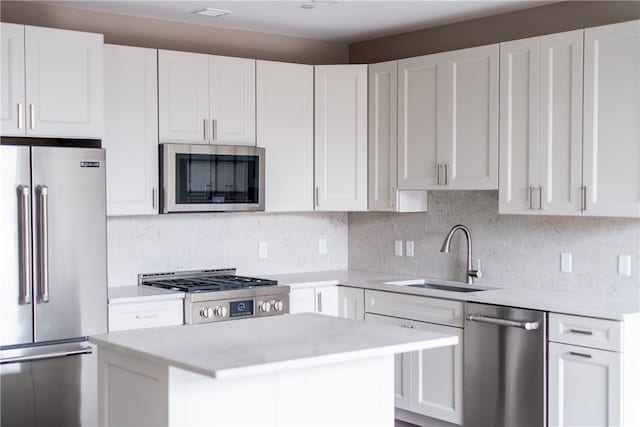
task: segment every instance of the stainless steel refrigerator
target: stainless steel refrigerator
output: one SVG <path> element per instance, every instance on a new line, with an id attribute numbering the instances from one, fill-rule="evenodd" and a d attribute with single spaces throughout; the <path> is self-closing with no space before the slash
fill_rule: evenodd
<path id="1" fill-rule="evenodd" d="M 104 150 L 95 148 L 73 148 L 0 145 L 0 421 L 2 426 L 68 426 L 97 424 L 97 388 L 96 357 L 86 337 L 107 332 L 105 157 Z"/>

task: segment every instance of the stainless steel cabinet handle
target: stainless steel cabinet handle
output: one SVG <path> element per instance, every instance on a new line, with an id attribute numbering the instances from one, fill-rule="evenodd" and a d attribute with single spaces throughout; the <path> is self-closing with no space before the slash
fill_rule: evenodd
<path id="1" fill-rule="evenodd" d="M 218 140 L 217 139 L 217 122 L 216 118 L 211 120 L 212 124 L 212 141 Z"/>
<path id="2" fill-rule="evenodd" d="M 582 189 L 582 211 L 586 211 L 587 209 L 587 186 L 583 186 Z"/>
<path id="3" fill-rule="evenodd" d="M 475 322 L 484 323 L 500 326 L 513 327 L 519 328 L 527 330 L 535 330 L 539 329 L 539 322 L 535 321 L 534 322 L 520 321 L 511 320 L 507 319 L 503 319 L 485 316 L 478 314 L 471 314 L 466 316 L 466 320 Z"/>
<path id="4" fill-rule="evenodd" d="M 447 186 L 449 185 L 449 164 L 445 163 L 444 166 L 444 185 Z"/>
<path id="5" fill-rule="evenodd" d="M 576 329 L 569 329 L 570 332 L 573 333 L 585 335 L 593 335 L 593 331 L 584 330 Z"/>
<path id="6" fill-rule="evenodd" d="M 322 293 L 320 292 L 318 292 L 317 297 L 317 311 L 318 313 L 322 313 Z"/>
<path id="7" fill-rule="evenodd" d="M 48 303 L 50 298 L 49 291 L 48 253 L 48 186 L 38 186 L 37 189 L 39 194 L 38 215 L 38 237 L 39 243 L 38 247 L 39 251 L 38 257 L 39 263 L 39 284 L 40 294 L 39 299 L 41 303 Z"/>
<path id="8" fill-rule="evenodd" d="M 30 129 L 35 129 L 35 106 L 34 104 L 30 104 Z"/>
<path id="9" fill-rule="evenodd" d="M 27 186 L 18 185 L 19 211 L 19 225 L 20 263 L 20 280 L 21 282 L 19 304 L 25 305 L 30 304 L 32 300 L 31 295 L 31 259 L 30 242 L 31 238 L 30 221 L 30 188 Z"/>
<path id="10" fill-rule="evenodd" d="M 441 179 L 441 174 L 442 164 L 437 164 L 437 185 L 441 185 L 442 180 Z"/>
<path id="11" fill-rule="evenodd" d="M 390 207 L 394 207 L 395 206 L 395 202 L 396 188 L 394 187 L 390 187 L 390 192 L 389 205 Z"/>
<path id="12" fill-rule="evenodd" d="M 529 204 L 529 209 L 532 210 L 534 209 L 533 202 L 533 186 L 529 186 L 528 188 Z"/>
<path id="13" fill-rule="evenodd" d="M 203 121 L 203 138 L 206 142 L 208 139 L 208 119 L 204 118 Z"/>
<path id="14" fill-rule="evenodd" d="M 145 319 L 154 318 L 158 317 L 159 314 L 157 313 L 139 313 L 141 314 L 136 314 L 136 319 Z"/>
<path id="15" fill-rule="evenodd" d="M 592 355 L 584 353 L 580 353 L 571 351 L 572 352 L 569 352 L 570 355 L 575 356 L 586 358 L 592 358 Z"/>
<path id="16" fill-rule="evenodd" d="M 544 209 L 543 202 L 543 186 L 539 186 L 539 208 L 537 209 L 542 210 Z"/>
<path id="17" fill-rule="evenodd" d="M 53 352 L 33 355 L 12 357 L 3 359 L 0 359 L 0 364 L 20 363 L 41 360 L 58 358 L 76 355 L 87 354 L 91 354 L 93 350 L 91 347 L 80 347 L 80 348 L 72 350 L 60 352 Z"/>
<path id="18" fill-rule="evenodd" d="M 152 208 L 155 209 L 156 209 L 156 187 L 152 188 Z"/>
<path id="19" fill-rule="evenodd" d="M 315 206 L 318 207 L 319 207 L 319 187 L 315 187 Z"/>
<path id="20" fill-rule="evenodd" d="M 19 129 L 23 129 L 23 106 L 20 102 L 17 107 L 17 128 Z"/>

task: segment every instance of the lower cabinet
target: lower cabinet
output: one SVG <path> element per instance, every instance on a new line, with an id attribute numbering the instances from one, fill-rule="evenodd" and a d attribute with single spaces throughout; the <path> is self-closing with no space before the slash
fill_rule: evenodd
<path id="1" fill-rule="evenodd" d="M 109 319 L 109 332 L 165 326 L 181 325 L 184 323 L 183 306 L 183 299 L 168 300 L 141 302 L 115 303 L 110 303 L 108 307 Z"/>
<path id="2" fill-rule="evenodd" d="M 458 335 L 460 345 L 396 355 L 395 366 L 395 404 L 396 408 L 457 424 L 462 424 L 463 372 L 463 328 L 446 326 L 394 317 L 365 313 L 365 321 L 416 329 L 421 329 L 443 334 Z"/>
<path id="3" fill-rule="evenodd" d="M 349 319 L 360 320 L 364 320 L 364 289 L 347 287 L 334 285 L 321 287 L 296 289 L 290 291 L 290 314 L 309 312 L 330 315 Z"/>

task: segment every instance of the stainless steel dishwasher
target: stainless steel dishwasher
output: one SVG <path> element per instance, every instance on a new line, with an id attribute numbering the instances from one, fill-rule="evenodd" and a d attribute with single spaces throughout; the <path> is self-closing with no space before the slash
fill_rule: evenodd
<path id="1" fill-rule="evenodd" d="M 547 313 L 538 311 L 472 303 L 465 303 L 464 343 L 464 427 L 547 427 L 546 384 L 547 324 Z"/>

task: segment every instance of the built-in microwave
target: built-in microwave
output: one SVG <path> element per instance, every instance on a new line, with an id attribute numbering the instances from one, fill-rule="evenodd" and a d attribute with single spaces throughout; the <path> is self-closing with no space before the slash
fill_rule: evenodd
<path id="1" fill-rule="evenodd" d="M 161 213 L 221 211 L 264 211 L 265 149 L 256 147 L 189 144 L 160 144 L 160 182 L 162 190 L 160 194 Z"/>

